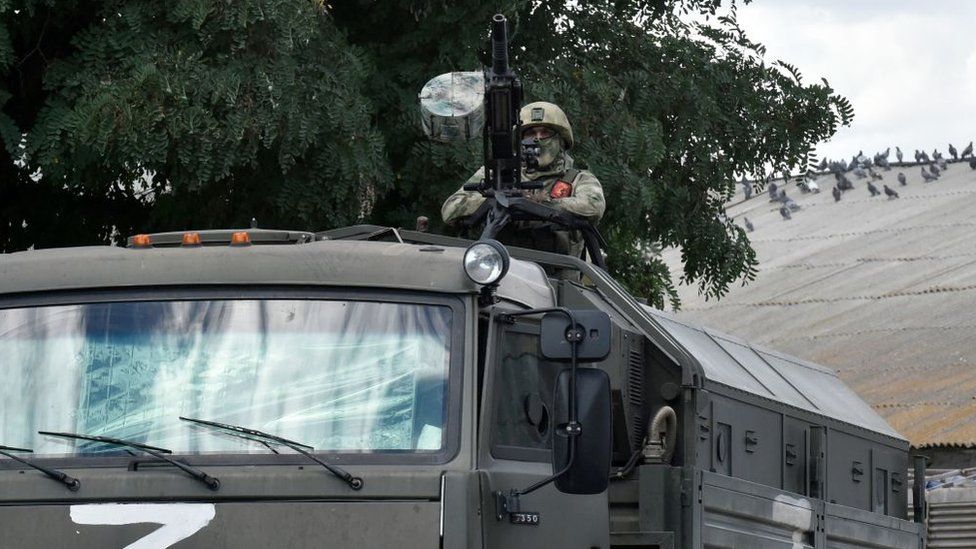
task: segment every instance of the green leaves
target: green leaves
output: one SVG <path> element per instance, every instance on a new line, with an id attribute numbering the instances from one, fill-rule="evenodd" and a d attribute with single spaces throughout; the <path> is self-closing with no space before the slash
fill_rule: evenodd
<path id="1" fill-rule="evenodd" d="M 262 225 L 315 230 L 361 221 L 412 227 L 417 216 L 427 215 L 438 229 L 440 204 L 481 164 L 481 142 L 448 145 L 426 141 L 419 127 L 417 93 L 429 78 L 453 70 L 476 70 L 486 64 L 490 16 L 501 11 L 512 21 L 511 62 L 525 83 L 526 99 L 556 101 L 569 115 L 578 144 L 572 153 L 578 165 L 594 172 L 603 184 L 609 208 L 600 228 L 611 243 L 609 267 L 635 292 L 657 305 L 678 305 L 673 279 L 696 284 L 706 296 L 720 298 L 734 281 L 754 278 L 756 261 L 746 235 L 724 216 L 724 207 L 740 175 L 803 169 L 816 160 L 812 148 L 854 118 L 853 107 L 824 81 L 806 84 L 799 69 L 787 62 L 765 62 L 763 45 L 752 42 L 737 24 L 737 2 L 713 0 L 615 1 L 509 0 L 492 6 L 475 0 L 397 0 L 323 3 L 319 0 L 105 0 L 82 2 L 76 0 L 0 2 L 0 141 L 0 248 L 10 250 L 39 245 L 117 241 L 133 231 L 242 226 L 255 216 Z M 670 274 L 658 254 L 665 247 L 681 248 L 684 269 Z M 49 228 L 70 226 L 71 238 Z"/>
<path id="2" fill-rule="evenodd" d="M 69 189 L 116 188 L 152 209 L 140 230 L 186 227 L 242 226 L 254 215 L 265 225 L 317 228 L 359 221 L 375 199 L 390 186 L 392 178 L 383 143 L 373 126 L 373 106 L 362 91 L 371 72 L 369 57 L 348 44 L 318 3 L 302 1 L 246 0 L 237 1 L 185 0 L 168 4 L 148 1 L 107 1 L 83 7 L 97 14 L 88 26 L 76 29 L 67 51 L 50 51 L 44 37 L 51 29 L 32 37 L 43 56 L 29 58 L 43 74 L 43 105 L 29 121 L 25 161 L 47 180 L 61 182 Z M 10 133 L 0 117 L 0 137 Z M 46 9 L 38 9 L 36 18 L 50 17 Z"/>

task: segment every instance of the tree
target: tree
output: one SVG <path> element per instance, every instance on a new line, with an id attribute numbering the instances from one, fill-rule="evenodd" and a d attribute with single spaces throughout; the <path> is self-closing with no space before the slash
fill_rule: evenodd
<path id="1" fill-rule="evenodd" d="M 164 4 L 142 0 L 87 2 L 25 0 L 16 5 L 0 2 L 0 64 L 6 83 L 0 129 L 6 156 L 0 163 L 0 244 L 4 249 L 106 240 L 135 231 L 244 224 L 254 215 L 264 224 L 317 230 L 361 220 L 410 227 L 418 214 L 437 220 L 441 201 L 480 164 L 481 142 L 447 145 L 427 141 L 419 128 L 417 94 L 428 78 L 454 70 L 476 70 L 487 62 L 488 21 L 495 12 L 505 13 L 513 24 L 512 61 L 526 85 L 528 98 L 559 102 L 570 116 L 579 143 L 573 157 L 602 180 L 610 205 L 601 227 L 611 244 L 609 263 L 613 273 L 656 305 L 678 305 L 669 271 L 652 250 L 663 245 L 682 248 L 683 278 L 711 297 L 720 297 L 735 280 L 755 277 L 756 260 L 745 233 L 723 215 L 737 176 L 806 168 L 812 147 L 852 120 L 850 105 L 824 82 L 804 83 L 798 70 L 785 63 L 765 63 L 763 46 L 749 41 L 736 22 L 737 3 L 714 0 L 603 0 L 569 3 L 559 0 L 509 0 L 488 7 L 475 0 L 350 0 L 328 4 L 306 0 L 182 0 Z M 70 205 L 75 217 L 55 214 Z M 66 234 L 50 233 L 52 222 Z"/>
<path id="2" fill-rule="evenodd" d="M 79 1 L 32 0 L 0 6 L 5 33 L 0 33 L 0 65 L 7 69 L 0 130 L 4 147 L 2 190 L 5 226 L 0 228 L 3 248 L 101 242 L 132 232 L 166 228 L 246 226 L 252 215 L 265 224 L 309 226 L 345 225 L 362 218 L 371 208 L 373 197 L 386 191 L 391 181 L 383 140 L 372 121 L 372 106 L 362 89 L 371 69 L 366 55 L 347 44 L 322 4 L 309 1 L 242 0 L 233 2 L 192 0 L 169 2 L 131 0 Z M 66 214 L 72 221 L 51 232 L 50 220 Z"/>

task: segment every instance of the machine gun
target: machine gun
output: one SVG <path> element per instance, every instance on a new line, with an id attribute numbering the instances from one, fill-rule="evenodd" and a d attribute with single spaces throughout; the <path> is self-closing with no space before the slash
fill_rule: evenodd
<path id="1" fill-rule="evenodd" d="M 521 132 L 519 113 L 523 100 L 522 83 L 509 66 L 507 24 L 506 18 L 500 14 L 493 16 L 491 40 L 492 65 L 485 69 L 484 88 L 484 108 L 486 121 L 483 130 L 483 139 L 485 175 L 483 181 L 466 184 L 464 190 L 476 190 L 487 196 L 492 192 L 510 192 L 517 189 L 541 188 L 538 183 L 531 181 L 521 182 L 522 150 L 516 145 Z"/>
<path id="2" fill-rule="evenodd" d="M 523 164 L 530 170 L 538 167 L 539 143 L 534 139 L 520 140 L 522 129 L 519 113 L 523 102 L 523 90 L 521 82 L 509 65 L 507 21 L 503 15 L 497 13 L 492 19 L 491 49 L 492 65 L 484 70 L 484 104 L 485 122 L 483 128 L 484 166 L 484 180 L 463 185 L 465 191 L 479 191 L 486 199 L 480 208 L 462 224 L 468 228 L 484 224 L 481 239 L 495 239 L 510 221 L 527 220 L 542 221 L 581 232 L 587 252 L 596 265 L 606 268 L 601 249 L 606 247 L 606 242 L 594 226 L 585 220 L 569 213 L 534 202 L 523 197 L 523 191 L 541 188 L 542 184 L 536 181 L 523 181 L 521 177 Z"/>

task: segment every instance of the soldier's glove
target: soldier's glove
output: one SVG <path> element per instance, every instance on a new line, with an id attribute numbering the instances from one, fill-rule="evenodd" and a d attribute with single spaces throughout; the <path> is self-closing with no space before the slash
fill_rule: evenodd
<path id="1" fill-rule="evenodd" d="M 541 204 L 548 204 L 551 202 L 547 193 L 530 190 L 522 190 L 522 197 L 533 202 Z"/>

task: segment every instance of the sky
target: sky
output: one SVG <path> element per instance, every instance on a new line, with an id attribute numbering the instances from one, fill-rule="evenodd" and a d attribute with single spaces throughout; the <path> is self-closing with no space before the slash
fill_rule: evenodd
<path id="1" fill-rule="evenodd" d="M 756 0 L 739 8 L 739 22 L 750 38 L 767 46 L 767 61 L 781 59 L 798 67 L 806 80 L 812 82 L 824 76 L 836 91 L 849 99 L 856 111 L 852 127 L 841 128 L 832 139 L 818 147 L 820 157 L 849 158 L 861 150 L 868 156 L 892 146 L 892 161 L 896 144 L 911 158 L 916 147 L 931 152 L 935 147 L 945 154 L 950 141 L 960 150 L 976 137 L 976 40 L 972 32 L 976 19 L 976 1 L 946 0 L 931 2 L 900 0 Z"/>

